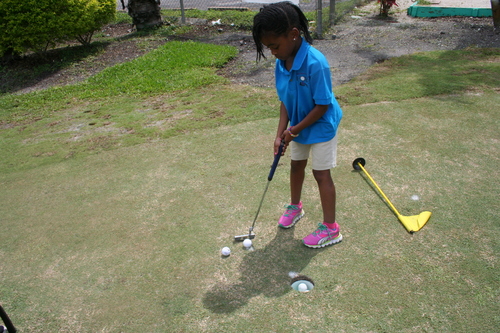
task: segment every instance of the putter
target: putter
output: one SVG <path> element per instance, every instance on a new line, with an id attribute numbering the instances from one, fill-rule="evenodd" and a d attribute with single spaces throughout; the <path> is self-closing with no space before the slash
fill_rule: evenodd
<path id="1" fill-rule="evenodd" d="M 16 333 L 17 331 L 6 312 L 4 310 L 2 306 L 0 304 L 0 317 L 4 323 L 8 333 Z M 1 327 L 3 332 L 3 326 L 0 326 L 0 329 Z"/>
<path id="2" fill-rule="evenodd" d="M 401 215 L 395 207 L 380 188 L 374 180 L 369 174 L 364 167 L 365 165 L 365 160 L 362 158 L 358 158 L 353 161 L 352 167 L 357 171 L 362 170 L 374 185 L 383 197 L 393 211 L 397 216 L 400 222 L 404 225 L 408 232 L 412 233 L 420 230 L 427 222 L 430 218 L 432 213 L 429 211 L 424 211 L 417 215 L 409 216 L 405 216 Z"/>
<path id="3" fill-rule="evenodd" d="M 258 216 L 267 191 L 270 183 L 273 178 L 276 169 L 282 153 L 284 148 L 285 143 L 286 142 L 282 141 L 279 147 L 277 155 L 275 155 L 274 160 L 272 165 L 268 176 L 268 180 L 256 214 L 253 221 L 252 225 L 249 229 L 249 234 L 239 235 L 235 236 L 234 239 L 236 241 L 242 241 L 246 239 L 255 239 L 255 233 L 253 232 L 257 218 Z"/>

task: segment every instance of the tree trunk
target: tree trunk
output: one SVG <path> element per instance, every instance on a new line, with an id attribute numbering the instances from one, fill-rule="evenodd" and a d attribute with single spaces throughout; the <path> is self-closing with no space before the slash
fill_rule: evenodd
<path id="1" fill-rule="evenodd" d="M 127 5 L 129 17 L 130 15 L 133 19 L 133 23 L 138 31 L 153 28 L 160 27 L 163 23 L 160 11 L 160 0 L 129 0 Z"/>
<path id="2" fill-rule="evenodd" d="M 490 0 L 492 9 L 493 22 L 495 30 L 500 31 L 500 1 L 498 0 Z"/>

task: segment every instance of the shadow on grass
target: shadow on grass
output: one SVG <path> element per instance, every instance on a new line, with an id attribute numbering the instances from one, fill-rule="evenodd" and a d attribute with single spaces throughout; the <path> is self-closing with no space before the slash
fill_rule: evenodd
<path id="1" fill-rule="evenodd" d="M 0 94 L 11 93 L 28 88 L 50 77 L 58 74 L 58 72 L 79 63 L 85 59 L 96 55 L 108 46 L 111 42 L 95 42 L 88 46 L 78 45 L 74 46 L 62 47 L 48 51 L 42 56 L 35 53 L 31 53 L 20 58 L 11 61 L 8 65 L 0 66 L 0 73 L 2 77 L 0 84 Z"/>
<path id="2" fill-rule="evenodd" d="M 206 308 L 215 313 L 231 313 L 246 305 L 251 298 L 261 295 L 268 297 L 279 297 L 291 291 L 289 272 L 299 272 L 307 266 L 313 257 L 326 249 L 311 249 L 304 246 L 301 240 L 294 238 L 294 229 L 285 230 L 278 228 L 275 238 L 264 249 L 249 250 L 242 262 L 239 269 L 241 277 L 236 284 L 218 284 L 206 293 L 203 299 L 203 303 Z"/>

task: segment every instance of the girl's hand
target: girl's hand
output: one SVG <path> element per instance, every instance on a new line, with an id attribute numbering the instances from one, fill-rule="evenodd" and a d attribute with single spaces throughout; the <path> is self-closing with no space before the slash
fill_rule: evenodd
<path id="1" fill-rule="evenodd" d="M 288 130 L 285 130 L 282 136 L 282 140 L 284 140 L 286 145 L 287 147 L 289 143 L 294 139 L 290 134 Z"/>
<path id="2" fill-rule="evenodd" d="M 278 137 L 275 139 L 274 146 L 274 155 L 276 155 L 278 153 L 279 149 L 280 146 L 283 140 L 283 139 Z M 285 153 L 286 149 L 288 145 L 289 144 L 285 142 L 285 144 L 283 148 L 281 156 L 283 156 Z"/>

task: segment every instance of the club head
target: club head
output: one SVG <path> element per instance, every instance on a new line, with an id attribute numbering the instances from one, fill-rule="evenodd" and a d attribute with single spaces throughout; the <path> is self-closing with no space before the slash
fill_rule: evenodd
<path id="1" fill-rule="evenodd" d="M 234 240 L 237 241 L 244 241 L 246 239 L 253 239 L 255 238 L 255 234 L 251 233 L 252 234 L 248 234 L 242 235 L 234 236 Z"/>
<path id="2" fill-rule="evenodd" d="M 425 212 L 421 212 L 419 215 L 409 216 L 405 216 L 399 215 L 398 218 L 403 225 L 404 225 L 408 232 L 412 233 L 415 232 L 419 231 L 427 222 L 430 218 L 432 213 L 428 211 L 423 211 Z"/>

